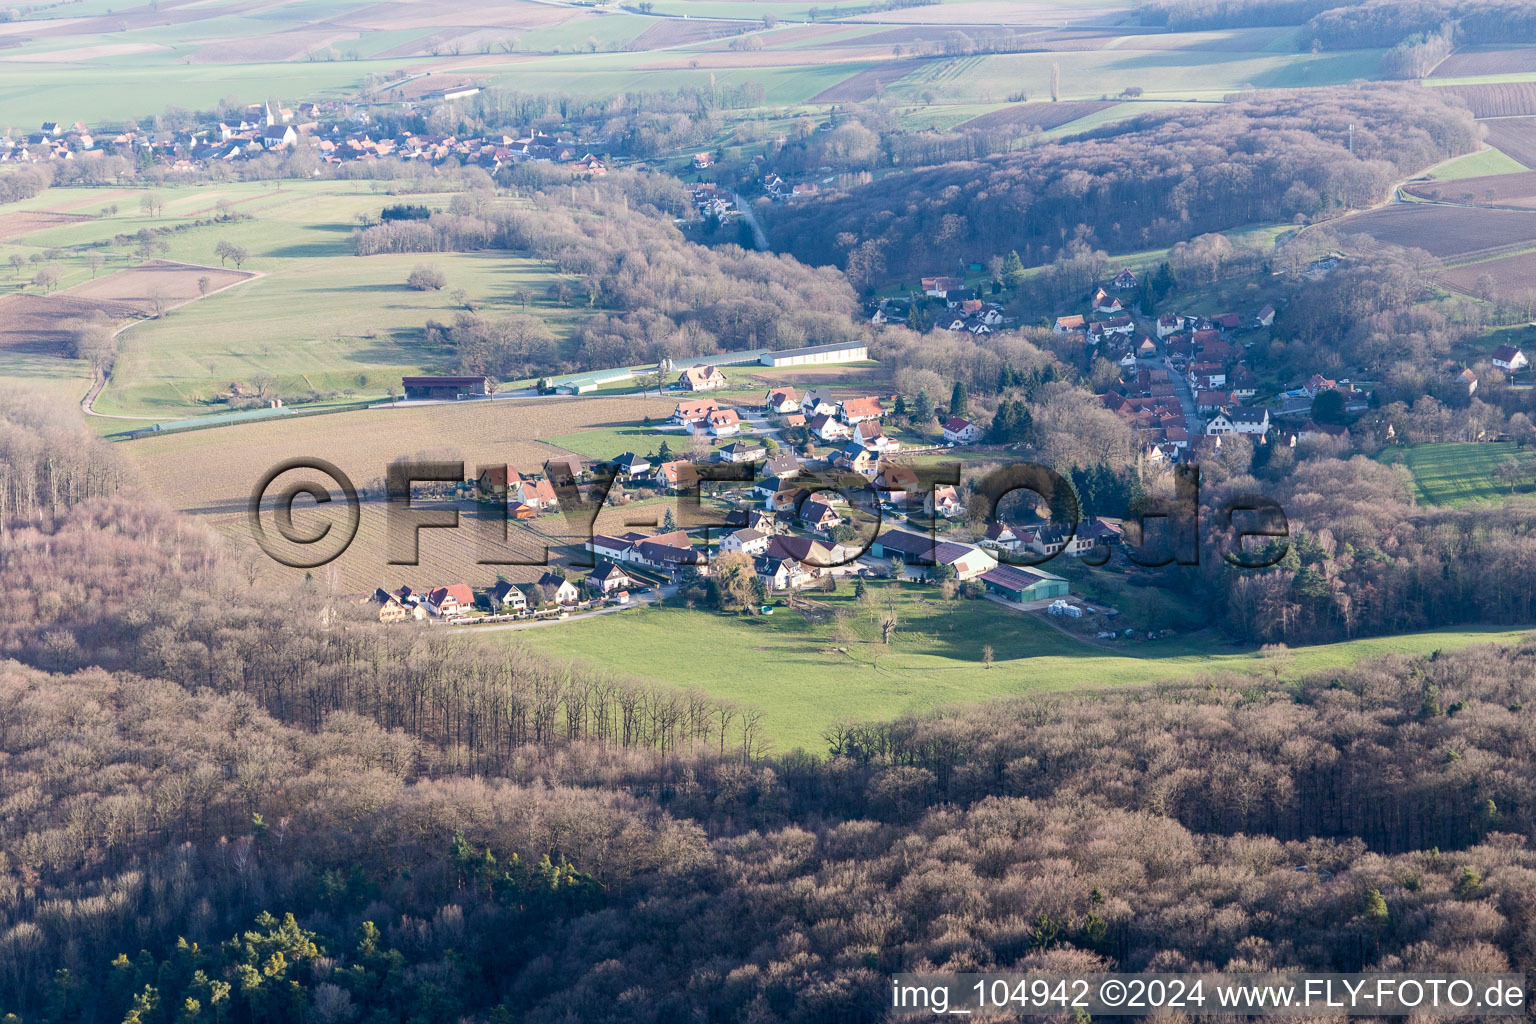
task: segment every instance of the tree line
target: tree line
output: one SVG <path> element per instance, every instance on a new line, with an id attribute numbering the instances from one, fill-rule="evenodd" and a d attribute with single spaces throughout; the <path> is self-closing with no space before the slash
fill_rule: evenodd
<path id="1" fill-rule="evenodd" d="M 908 280 L 1015 250 L 1027 266 L 1049 263 L 1075 241 L 1106 251 L 1132 251 L 1172 245 L 1198 235 L 1261 221 L 1313 220 L 1376 204 L 1400 175 L 1476 147 L 1478 129 L 1467 111 L 1425 91 L 1362 87 L 1240 98 L 1207 111 L 1154 112 L 1071 139 L 975 161 L 949 163 L 834 191 L 774 211 L 769 230 L 776 247 L 810 263 L 849 265 L 853 253 L 884 271 L 868 280 Z M 847 237 L 865 241 L 856 250 L 838 243 Z"/>

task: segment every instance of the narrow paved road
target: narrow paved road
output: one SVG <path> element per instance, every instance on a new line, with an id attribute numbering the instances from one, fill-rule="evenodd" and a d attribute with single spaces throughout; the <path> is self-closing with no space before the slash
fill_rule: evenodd
<path id="1" fill-rule="evenodd" d="M 735 194 L 734 198 L 737 208 L 753 233 L 754 243 L 759 251 L 769 251 L 769 242 L 766 234 L 749 205 L 740 194 Z"/>

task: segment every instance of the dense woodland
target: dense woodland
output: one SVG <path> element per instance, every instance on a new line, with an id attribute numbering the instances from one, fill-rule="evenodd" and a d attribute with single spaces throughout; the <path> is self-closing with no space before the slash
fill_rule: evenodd
<path id="1" fill-rule="evenodd" d="M 1463 43 L 1496 45 L 1536 41 L 1536 14 L 1524 0 L 1373 0 L 1344 4 L 1331 0 L 1153 0 L 1138 7 L 1141 24 L 1165 27 L 1172 31 L 1195 31 L 1226 28 L 1298 26 L 1297 46 L 1336 49 L 1392 47 L 1411 37 L 1435 34 L 1454 23 L 1457 39 Z"/>
<path id="2" fill-rule="evenodd" d="M 1222 676 L 1132 693 L 1029 699 L 884 724 L 848 723 L 828 731 L 825 750 L 776 755 L 733 728 L 676 728 L 626 742 L 622 701 L 607 732 L 569 699 L 581 673 L 509 651 L 476 654 L 350 619 L 316 580 L 303 600 L 258 584 L 202 531 L 137 499 L 120 476 L 109 496 L 64 485 L 88 459 L 113 460 L 68 418 L 7 393 L 2 409 L 12 451 L 32 444 L 31 488 L 0 543 L 0 574 L 14 609 L 0 638 L 0 952 L 0 1006 L 28 1022 L 395 1021 L 881 1021 L 887 973 L 920 968 L 1531 970 L 1536 931 L 1533 649 L 1482 649 L 1412 661 L 1394 659 L 1287 687 Z M 516 709 L 548 686 L 566 693 L 542 729 Z"/>
<path id="3" fill-rule="evenodd" d="M 787 348 L 854 338 L 855 298 L 844 277 L 834 269 L 808 267 L 789 257 L 745 250 L 738 246 L 705 247 L 685 240 L 671 218 L 687 207 L 688 195 L 674 178 L 621 171 L 589 184 L 561 184 L 540 180 L 532 169 L 517 184 L 529 192 L 529 204 L 509 207 L 474 191 L 455 198 L 451 209 L 426 219 L 392 220 L 356 232 L 357 253 L 402 252 L 422 253 L 500 249 L 539 258 L 580 283 L 575 286 L 554 284 L 559 301 L 595 311 L 576 328 L 570 347 L 560 348 L 542 322 L 527 313 L 494 322 L 472 312 L 434 330 L 452 348 L 458 370 L 514 378 L 571 369 L 594 369 L 747 348 Z"/>
<path id="4" fill-rule="evenodd" d="M 947 163 L 832 192 L 776 212 L 769 231 L 776 246 L 809 263 L 847 265 L 856 253 L 860 264 L 853 276 L 866 282 L 907 280 L 1016 250 L 1027 266 L 1049 262 L 1076 242 L 1115 253 L 1173 245 L 1197 235 L 1265 221 L 1308 221 L 1375 204 L 1398 177 L 1477 146 L 1478 130 L 1469 113 L 1426 91 L 1365 87 L 1247 98 L 1205 111 L 1155 112 L 1072 139 L 980 161 Z M 1349 150 L 1349 125 L 1355 124 L 1354 155 Z"/>

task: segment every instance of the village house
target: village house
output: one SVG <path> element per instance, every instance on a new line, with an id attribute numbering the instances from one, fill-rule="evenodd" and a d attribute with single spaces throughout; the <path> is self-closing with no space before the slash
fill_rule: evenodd
<path id="1" fill-rule="evenodd" d="M 767 553 L 770 539 L 769 535 L 757 529 L 743 528 L 728 534 L 721 538 L 719 546 L 721 554 L 740 553 L 752 556 L 759 556 Z"/>
<path id="2" fill-rule="evenodd" d="M 509 481 L 519 482 L 522 478 L 514 466 L 509 464 L 502 466 L 491 466 L 485 468 L 477 479 L 477 489 L 482 497 L 493 498 L 505 498 L 509 489 Z"/>
<path id="3" fill-rule="evenodd" d="M 921 277 L 921 284 L 924 294 L 931 297 L 947 298 L 950 293 L 964 290 L 965 286 L 962 278 L 949 276 L 942 276 L 938 277 Z"/>
<path id="4" fill-rule="evenodd" d="M 726 387 L 728 382 L 724 374 L 718 367 L 713 366 L 691 367 L 683 371 L 678 380 L 678 384 L 686 390 L 697 392 L 713 390 Z"/>
<path id="5" fill-rule="evenodd" d="M 542 512 L 558 510 L 558 497 L 551 482 L 544 479 L 537 480 L 521 480 L 515 486 L 514 493 L 516 501 L 537 511 Z"/>
<path id="6" fill-rule="evenodd" d="M 831 416 L 823 414 L 819 414 L 808 422 L 807 426 L 811 433 L 824 441 L 835 441 L 847 439 L 850 435 L 848 427 Z"/>
<path id="7" fill-rule="evenodd" d="M 801 411 L 809 419 L 822 415 L 831 416 L 837 414 L 838 402 L 827 389 L 814 389 L 806 392 L 801 399 Z"/>
<path id="8" fill-rule="evenodd" d="M 831 506 L 824 502 L 813 499 L 802 502 L 798 510 L 798 518 L 807 528 L 824 532 L 829 532 L 842 524 L 843 519 Z"/>
<path id="9" fill-rule="evenodd" d="M 680 401 L 675 408 L 671 418 L 672 422 L 679 424 L 690 424 L 706 417 L 721 407 L 715 399 L 709 398 L 705 399 Z"/>
<path id="10" fill-rule="evenodd" d="M 412 617 L 412 610 L 392 594 L 387 593 L 380 589 L 375 596 L 382 595 L 379 599 L 380 606 L 377 615 L 378 621 L 385 624 L 390 624 L 405 621 Z"/>
<path id="11" fill-rule="evenodd" d="M 493 611 L 518 613 L 527 610 L 527 599 L 520 586 L 502 579 L 496 583 L 488 592 L 488 597 Z"/>
<path id="12" fill-rule="evenodd" d="M 568 580 L 552 572 L 545 572 L 536 583 L 525 586 L 524 591 L 530 607 L 556 606 L 568 607 L 581 602 L 581 591 Z"/>
<path id="13" fill-rule="evenodd" d="M 773 558 L 790 559 L 802 564 L 815 575 L 820 575 L 825 568 L 831 567 L 839 561 L 838 549 L 814 538 L 789 535 L 776 535 L 769 538 L 767 556 Z"/>
<path id="14" fill-rule="evenodd" d="M 981 431 L 971 420 L 960 417 L 951 417 L 942 424 L 943 435 L 946 442 L 950 444 L 970 444 L 980 439 Z"/>
<path id="15" fill-rule="evenodd" d="M 1184 318 L 1178 314 L 1166 313 L 1158 318 L 1155 329 L 1156 336 L 1160 341 L 1182 331 L 1184 326 Z"/>
<path id="16" fill-rule="evenodd" d="M 835 467 L 842 470 L 872 477 L 877 470 L 879 463 L 877 454 L 856 441 L 852 441 L 838 453 L 833 462 Z"/>
<path id="17" fill-rule="evenodd" d="M 1470 396 L 1476 392 L 1478 385 L 1478 379 L 1475 373 L 1470 369 L 1463 369 L 1457 378 L 1464 389 L 1466 394 Z"/>
<path id="18" fill-rule="evenodd" d="M 989 522 L 984 538 L 977 542 L 980 547 L 1010 552 L 1014 552 L 1029 545 L 1034 540 L 1034 531 L 1025 527 L 1012 525 L 1002 521 Z"/>
<path id="19" fill-rule="evenodd" d="M 733 436 L 740 431 L 740 417 L 734 409 L 718 409 L 694 424 L 694 433 L 698 430 L 701 424 L 711 435 L 719 437 Z"/>
<path id="20" fill-rule="evenodd" d="M 625 591 L 635 586 L 635 580 L 617 563 L 605 560 L 598 563 L 586 579 L 586 586 L 595 593 L 604 596 L 620 591 Z"/>
<path id="21" fill-rule="evenodd" d="M 1098 342 L 1107 341 L 1117 336 L 1126 337 L 1133 335 L 1135 331 L 1134 323 L 1131 317 L 1126 315 L 1118 315 L 1091 325 L 1088 332 L 1091 340 Z"/>
<path id="22" fill-rule="evenodd" d="M 1529 361 L 1519 347 L 1504 345 L 1495 349 L 1490 360 L 1494 367 L 1511 374 L 1529 367 Z"/>
<path id="23" fill-rule="evenodd" d="M 426 603 L 431 614 L 440 617 L 450 617 L 455 616 L 472 608 L 474 604 L 474 594 L 467 584 L 453 584 L 436 588 L 429 592 Z"/>
<path id="24" fill-rule="evenodd" d="M 962 511 L 964 507 L 954 486 L 950 485 L 939 485 L 929 492 L 925 505 L 926 511 L 932 515 L 938 515 L 948 518 L 957 514 Z"/>
<path id="25" fill-rule="evenodd" d="M 1202 391 L 1195 394 L 1194 400 L 1198 412 L 1205 414 L 1212 413 L 1223 407 L 1234 405 L 1230 392 L 1222 391 Z"/>
<path id="26" fill-rule="evenodd" d="M 718 453 L 720 461 L 730 463 L 752 463 L 766 459 L 766 449 L 760 442 L 737 441 L 720 449 Z"/>
<path id="27" fill-rule="evenodd" d="M 1053 328 L 1053 333 L 1064 334 L 1082 332 L 1087 329 L 1086 317 L 1080 315 L 1060 316 L 1056 318 Z"/>
<path id="28" fill-rule="evenodd" d="M 794 479 L 802 470 L 799 460 L 793 453 L 781 449 L 780 453 L 769 458 L 760 469 L 760 475 L 767 477 L 774 477 L 785 480 Z"/>
<path id="29" fill-rule="evenodd" d="M 769 414 L 782 415 L 800 410 L 800 399 L 794 388 L 779 388 L 768 392 L 762 405 L 762 410 Z"/>
<path id="30" fill-rule="evenodd" d="M 1103 288 L 1099 288 L 1094 295 L 1091 307 L 1094 313 L 1105 314 L 1117 314 L 1123 311 L 1123 306 L 1119 299 L 1108 294 Z"/>
<path id="31" fill-rule="evenodd" d="M 1122 269 L 1113 280 L 1113 287 L 1121 291 L 1130 291 L 1136 289 L 1138 284 L 1136 276 L 1130 269 Z"/>
<path id="32" fill-rule="evenodd" d="M 584 546 L 597 557 L 615 561 L 630 561 L 635 557 L 638 544 L 642 541 L 649 539 L 649 535 L 631 531 L 619 535 L 611 535 L 595 534 Z"/>
<path id="33" fill-rule="evenodd" d="M 697 468 L 690 460 L 674 460 L 659 464 L 654 469 L 654 479 L 662 489 L 674 493 L 678 491 L 691 489 L 697 486 L 699 478 Z"/>
<path id="34" fill-rule="evenodd" d="M 885 411 L 878 397 L 848 398 L 839 403 L 837 413 L 840 420 L 844 423 L 851 426 L 870 420 L 879 420 L 885 415 Z"/>
<path id="35" fill-rule="evenodd" d="M 1258 326 L 1265 327 L 1272 326 L 1276 315 L 1276 311 L 1273 305 L 1265 304 L 1257 313 L 1255 319 Z"/>
<path id="36" fill-rule="evenodd" d="M 853 429 L 852 437 L 855 442 L 873 452 L 884 454 L 900 451 L 900 443 L 887 436 L 879 420 L 866 420 L 856 425 Z"/>
<path id="37" fill-rule="evenodd" d="M 1205 434 L 1218 436 L 1230 433 L 1237 433 L 1258 436 L 1266 434 L 1271 426 L 1268 409 L 1256 409 L 1236 407 L 1222 409 L 1207 423 Z"/>
<path id="38" fill-rule="evenodd" d="M 640 540 L 633 548 L 630 560 L 640 566 L 653 568 L 669 573 L 677 573 L 688 567 L 695 567 L 701 575 L 707 575 L 707 569 L 699 555 L 693 548 L 686 534 L 681 531 L 674 532 Z"/>
<path id="39" fill-rule="evenodd" d="M 754 559 L 754 570 L 769 592 L 783 592 L 798 589 L 815 582 L 817 575 L 813 569 L 794 559 L 768 556 L 760 556 Z"/>

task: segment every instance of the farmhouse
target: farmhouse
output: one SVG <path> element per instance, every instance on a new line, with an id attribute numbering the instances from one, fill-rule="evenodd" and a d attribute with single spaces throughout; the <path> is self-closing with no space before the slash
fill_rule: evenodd
<path id="1" fill-rule="evenodd" d="M 964 290 L 965 286 L 962 278 L 948 276 L 928 277 L 921 278 L 921 283 L 925 296 L 944 298 L 951 292 Z"/>
<path id="2" fill-rule="evenodd" d="M 772 367 L 859 362 L 868 359 L 867 345 L 860 343 L 839 343 L 764 353 L 760 358 L 761 365 Z"/>
<path id="3" fill-rule="evenodd" d="M 951 444 L 971 444 L 982 436 L 978 427 L 970 420 L 960 417 L 951 417 L 943 423 L 942 428 L 945 441 Z"/>
<path id="4" fill-rule="evenodd" d="M 586 467 L 584 462 L 579 456 L 573 455 L 553 456 L 546 459 L 545 466 L 547 477 L 557 483 L 565 483 L 574 482 L 582 478 L 585 473 Z"/>
<path id="5" fill-rule="evenodd" d="M 1504 345 L 1497 348 L 1493 353 L 1490 361 L 1494 367 L 1510 373 L 1517 372 L 1529 366 L 1529 361 L 1520 349 L 1514 346 Z"/>
<path id="6" fill-rule="evenodd" d="M 454 400 L 471 396 L 484 396 L 490 393 L 489 377 L 481 376 L 412 376 L 402 378 L 402 385 L 406 400 Z"/>
<path id="7" fill-rule="evenodd" d="M 725 387 L 727 383 L 726 377 L 718 367 L 710 365 L 692 367 L 682 372 L 678 379 L 678 384 L 686 390 L 697 392 L 713 390 Z"/>
<path id="8" fill-rule="evenodd" d="M 1037 568 L 1000 564 L 981 575 L 980 580 L 989 592 L 1015 602 L 1026 602 L 1047 599 L 1065 598 L 1069 592 L 1068 580 Z"/>

